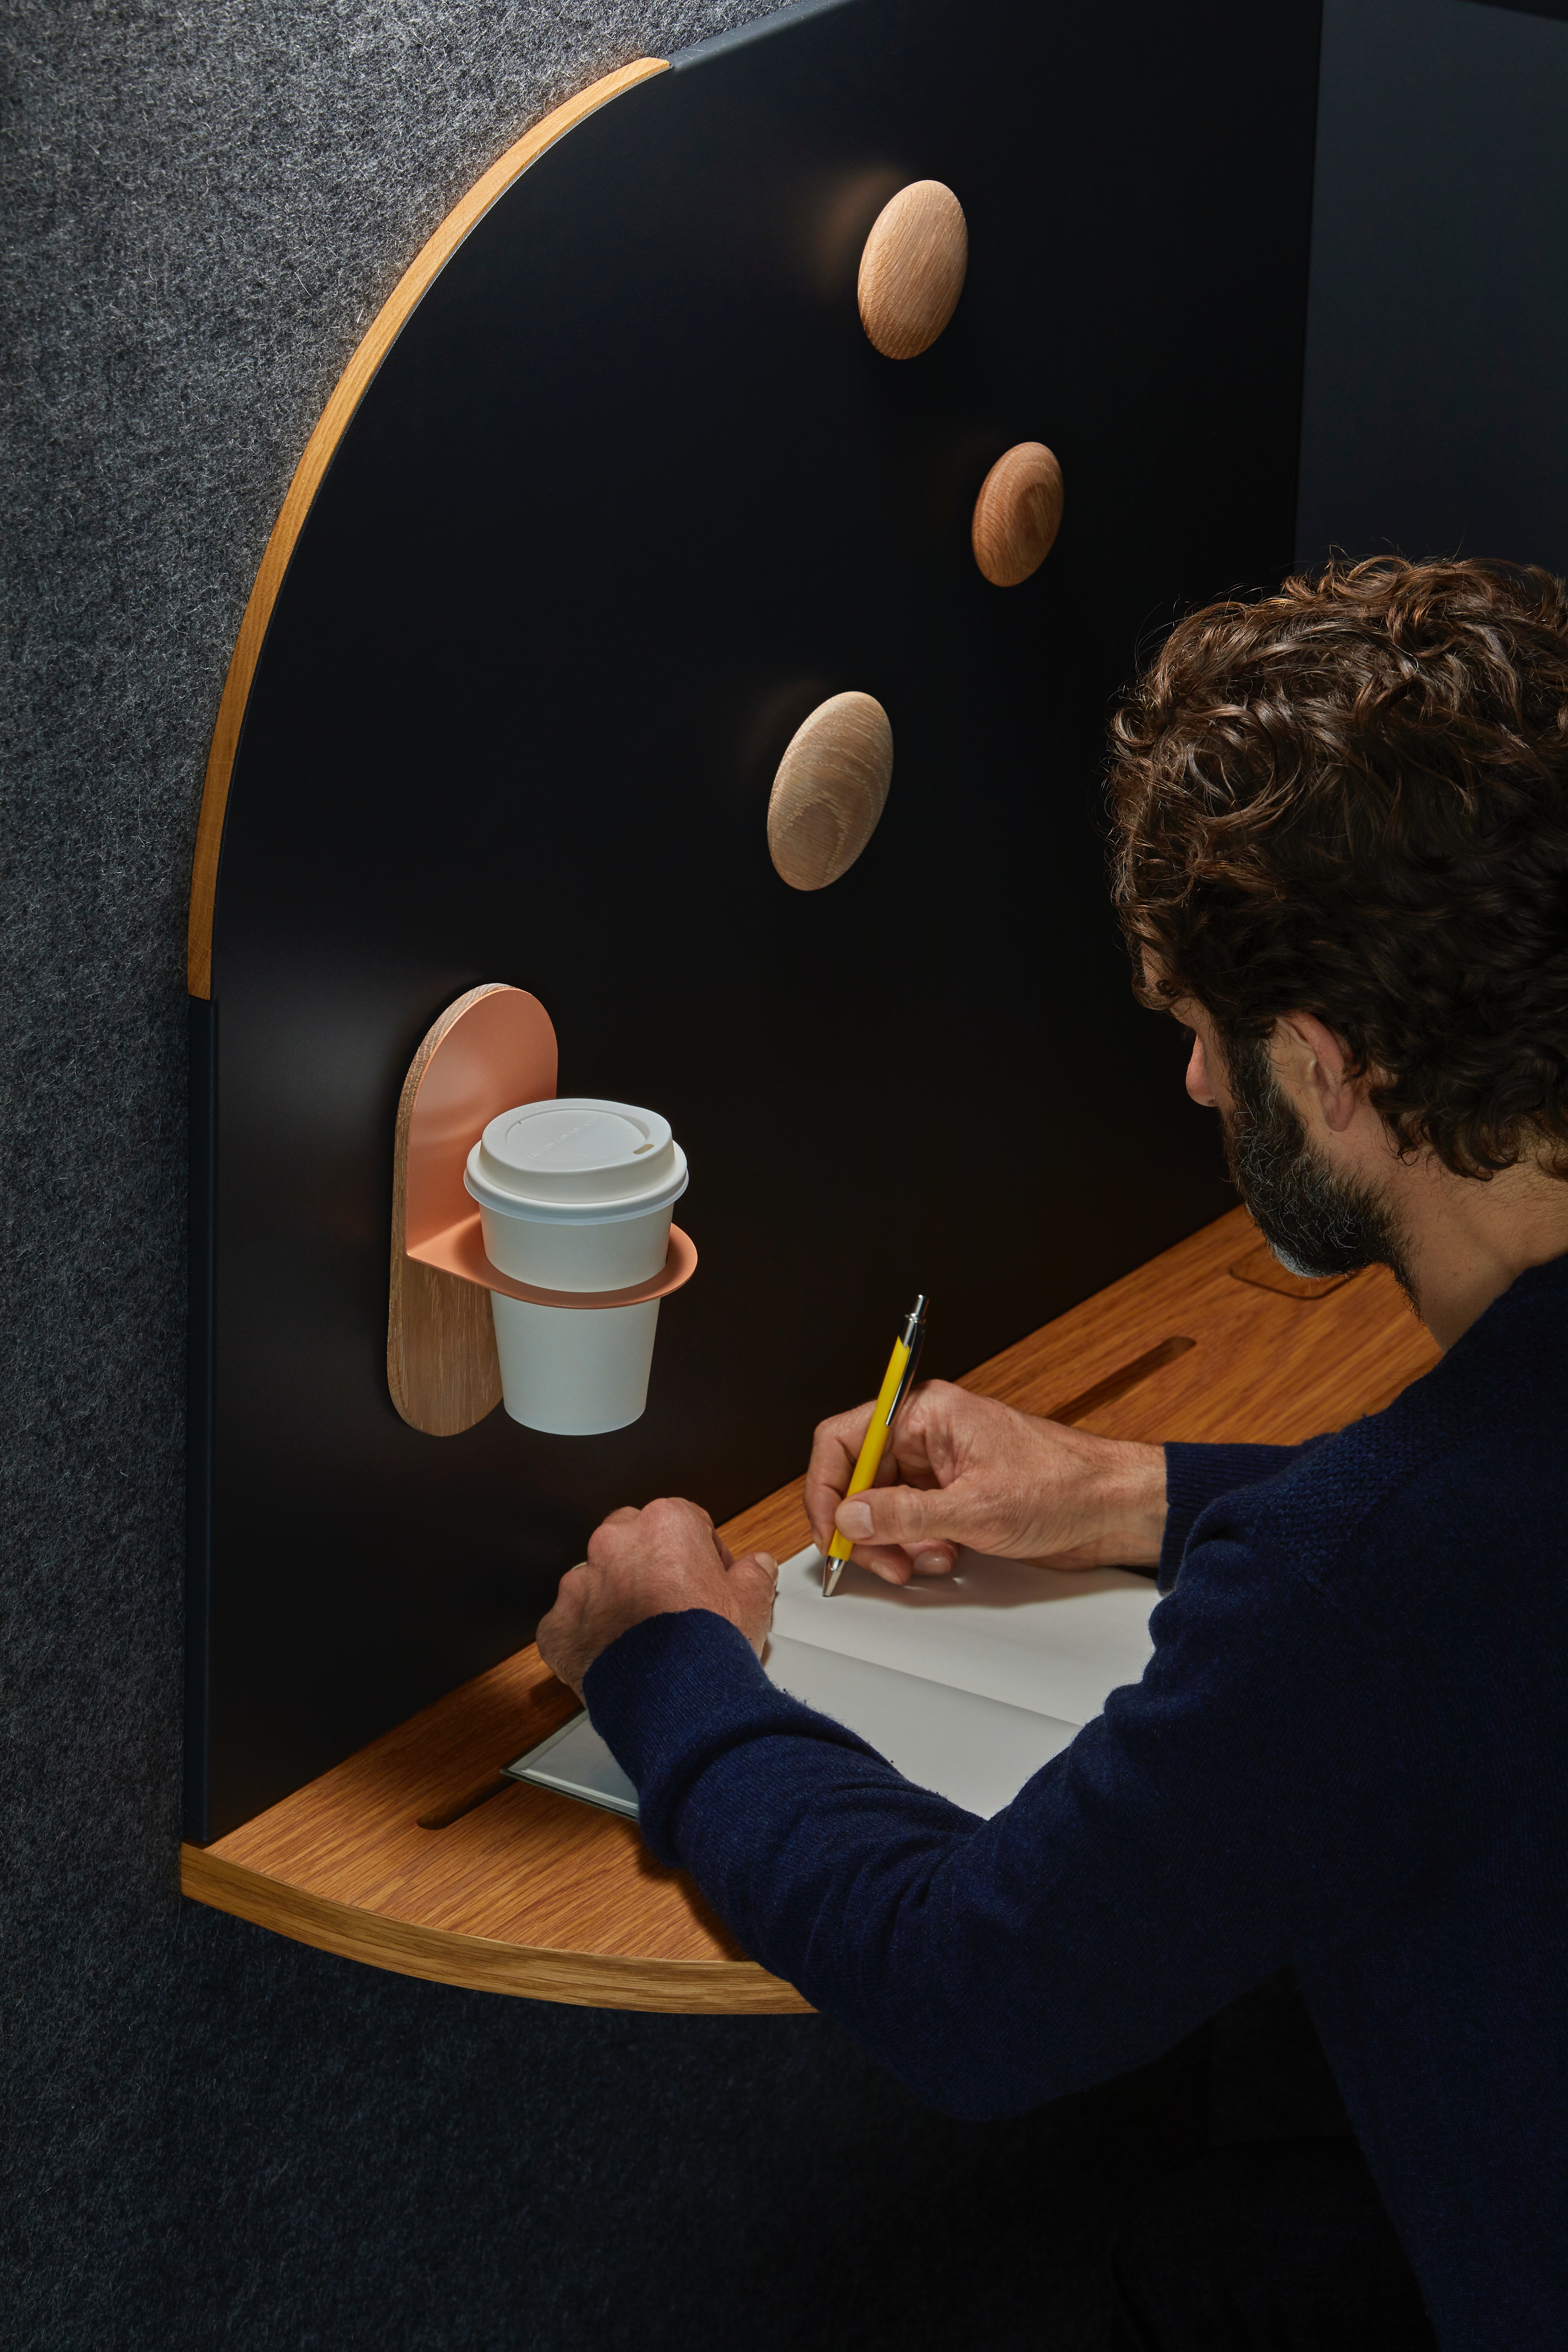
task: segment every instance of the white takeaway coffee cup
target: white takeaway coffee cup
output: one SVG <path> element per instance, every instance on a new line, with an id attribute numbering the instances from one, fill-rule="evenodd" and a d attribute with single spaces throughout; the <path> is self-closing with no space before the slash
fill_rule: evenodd
<path id="1" fill-rule="evenodd" d="M 658 1276 L 667 1261 L 672 1208 L 689 1182 L 685 1157 L 662 1116 L 630 1105 L 579 1097 L 519 1106 L 490 1121 L 468 1155 L 464 1183 L 479 1208 L 485 1254 L 499 1270 L 535 1287 L 587 1294 L 631 1287 Z M 563 1434 L 599 1433 L 636 1422 L 645 1408 L 658 1317 L 657 1298 L 618 1307 L 572 1309 L 491 1295 L 506 1412 L 526 1426 Z"/>

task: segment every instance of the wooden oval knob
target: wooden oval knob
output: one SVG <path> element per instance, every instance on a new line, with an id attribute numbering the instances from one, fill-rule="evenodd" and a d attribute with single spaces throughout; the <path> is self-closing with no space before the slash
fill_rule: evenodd
<path id="1" fill-rule="evenodd" d="M 951 319 L 962 291 L 967 266 L 967 230 L 963 212 L 954 194 L 941 182 L 925 179 L 904 187 L 883 208 L 866 240 L 858 273 L 859 312 L 865 331 L 878 352 L 891 359 L 906 359 L 922 353 L 938 339 Z"/>
<path id="2" fill-rule="evenodd" d="M 767 823 L 769 850 L 776 871 L 792 888 L 816 891 L 837 880 L 859 856 L 876 828 L 887 799 L 894 758 L 890 725 L 882 706 L 869 695 L 853 691 L 837 694 L 817 707 L 795 732 L 777 770 L 770 798 Z"/>
<path id="3" fill-rule="evenodd" d="M 999 586 L 1016 585 L 1031 575 L 1044 561 L 1058 533 L 1063 510 L 1063 482 L 1059 465 L 1052 451 L 1038 442 L 1025 442 L 1006 451 L 991 468 L 979 492 L 973 517 L 972 541 L 976 562 L 986 580 Z"/>

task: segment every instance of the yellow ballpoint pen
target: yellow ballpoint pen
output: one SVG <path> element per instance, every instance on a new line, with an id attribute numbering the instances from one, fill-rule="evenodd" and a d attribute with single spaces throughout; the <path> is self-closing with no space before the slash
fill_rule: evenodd
<path id="1" fill-rule="evenodd" d="M 920 1293 L 894 1345 L 880 1391 L 847 1491 L 847 1497 L 862 1493 L 874 1484 L 891 1424 L 912 1384 L 924 1338 L 927 1296 Z M 851 1540 L 835 1530 L 823 1567 L 824 1597 L 832 1596 L 852 1547 Z"/>

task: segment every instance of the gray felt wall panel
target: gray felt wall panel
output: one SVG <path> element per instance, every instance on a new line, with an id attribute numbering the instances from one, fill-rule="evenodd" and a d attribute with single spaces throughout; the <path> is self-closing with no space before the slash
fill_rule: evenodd
<path id="1" fill-rule="evenodd" d="M 7 2280 L 0 2334 L 26 2347 L 366 2347 L 1018 2344 L 1097 2341 L 1093 2263 L 1110 2199 L 1173 2150 L 1185 2127 L 1188 2061 L 996 2133 L 925 2116 L 820 2021 L 637 2019 L 486 1999 L 365 1971 L 180 1901 L 176 1889 L 184 1300 L 184 919 L 203 762 L 228 654 L 264 541 L 310 427 L 364 327 L 418 246 L 500 150 L 562 96 L 638 53 L 661 53 L 763 12 L 753 0 L 525 5 L 505 0 L 13 1 L 6 152 L 9 585 L 5 694 L 5 1947 Z M 867 2205 L 906 2225 L 865 2259 Z M 811 2232 L 819 2258 L 780 2267 L 779 2239 Z"/>

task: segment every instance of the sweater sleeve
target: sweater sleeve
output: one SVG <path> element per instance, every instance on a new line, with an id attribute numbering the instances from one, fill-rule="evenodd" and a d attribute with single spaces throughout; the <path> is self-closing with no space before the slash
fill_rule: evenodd
<path id="1" fill-rule="evenodd" d="M 997 1815 L 984 1822 L 906 1781 L 861 1739 L 773 1688 L 738 1631 L 710 1612 L 674 1612 L 633 1627 L 595 1661 L 584 1686 L 593 1719 L 640 1790 L 642 1834 L 659 1859 L 687 1867 L 743 1944 L 930 2103 L 966 2118 L 1012 2115 L 1152 2059 L 1251 1983 L 1346 1930 L 1420 1869 L 1445 1829 L 1408 1789 L 1414 1744 L 1384 1644 L 1364 1639 L 1320 1588 L 1258 1559 L 1241 1526 L 1246 1495 L 1215 1504 L 1176 1593 L 1155 1608 L 1151 1666 Z"/>
<path id="2" fill-rule="evenodd" d="M 1158 1571 L 1159 1589 L 1165 1593 L 1173 1588 L 1193 1526 L 1207 1504 L 1224 1496 L 1273 1476 L 1291 1465 L 1306 1448 L 1254 1444 L 1186 1444 L 1172 1442 L 1165 1444 L 1167 1514 Z"/>

